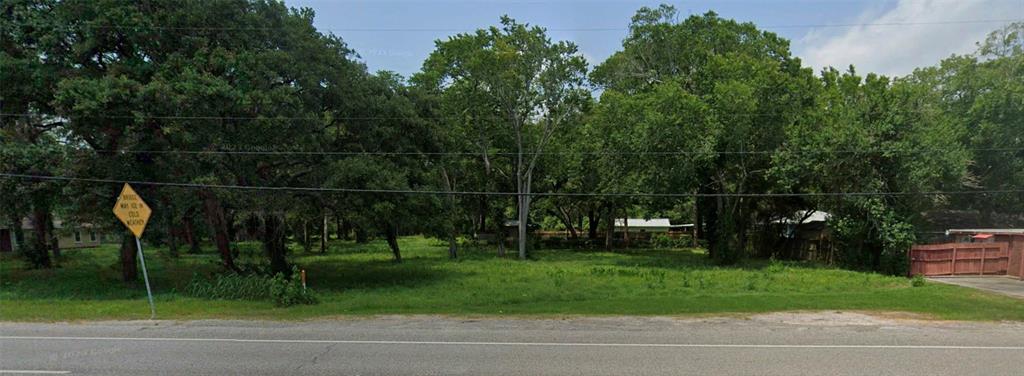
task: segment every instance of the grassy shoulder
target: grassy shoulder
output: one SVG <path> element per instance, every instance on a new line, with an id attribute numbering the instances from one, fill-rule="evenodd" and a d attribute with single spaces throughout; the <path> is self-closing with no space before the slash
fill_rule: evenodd
<path id="1" fill-rule="evenodd" d="M 394 265 L 383 242 L 360 244 L 337 242 L 325 255 L 294 252 L 290 260 L 307 271 L 310 286 L 319 298 L 319 304 L 278 308 L 268 301 L 235 301 L 192 298 L 182 293 L 195 274 L 204 275 L 218 271 L 216 256 L 209 253 L 170 258 L 162 249 L 146 251 L 160 319 L 204 319 L 217 318 L 294 320 L 349 315 L 397 314 L 510 315 L 693 315 L 803 310 L 904 311 L 941 319 L 972 320 L 1024 320 L 1024 300 L 953 286 L 932 283 L 912 288 L 908 279 L 822 267 L 803 263 L 775 263 L 752 261 L 733 267 L 716 267 L 698 250 L 631 250 L 627 252 L 548 250 L 534 252 L 535 260 L 523 262 L 497 258 L 491 249 L 465 249 L 458 261 L 448 260 L 445 245 L 428 239 L 411 237 L 400 240 L 406 262 Z M 60 268 L 45 270 L 24 270 L 22 260 L 0 258 L 0 321 L 49 321 L 115 319 L 146 319 L 149 315 L 143 284 L 126 285 L 118 281 L 117 252 L 113 245 L 94 249 L 65 251 Z M 258 246 L 242 244 L 242 262 L 260 260 Z"/>

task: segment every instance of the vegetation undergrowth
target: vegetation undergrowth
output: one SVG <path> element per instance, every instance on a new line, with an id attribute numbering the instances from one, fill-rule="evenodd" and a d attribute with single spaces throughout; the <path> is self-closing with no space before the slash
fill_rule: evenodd
<path id="1" fill-rule="evenodd" d="M 521 315 L 684 315 L 809 310 L 905 311 L 942 319 L 985 320 L 1024 320 L 1024 301 L 974 290 L 942 284 L 913 285 L 907 278 L 838 269 L 811 263 L 752 259 L 731 267 L 717 265 L 700 249 L 632 249 L 613 252 L 584 250 L 536 250 L 527 262 L 495 256 L 495 249 L 486 246 L 462 247 L 459 260 L 448 260 L 446 243 L 419 237 L 400 238 L 406 261 L 398 265 L 391 261 L 387 243 L 378 240 L 363 244 L 333 240 L 327 253 L 303 252 L 299 246 L 292 246 L 288 260 L 307 271 L 307 294 L 303 294 L 298 276 L 273 278 L 224 275 L 212 250 L 172 257 L 159 247 L 148 247 L 147 266 L 156 297 L 158 319 L 303 319 L 341 315 L 396 314 Z M 54 269 L 27 269 L 22 261 L 4 256 L 0 265 L 0 320 L 42 320 L 141 319 L 149 317 L 142 280 L 128 286 L 119 281 L 116 246 L 109 245 L 94 249 L 67 250 Z"/>

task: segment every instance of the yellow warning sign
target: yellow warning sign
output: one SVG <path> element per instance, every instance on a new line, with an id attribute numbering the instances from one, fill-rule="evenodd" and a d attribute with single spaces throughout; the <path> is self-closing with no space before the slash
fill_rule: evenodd
<path id="1" fill-rule="evenodd" d="M 112 211 L 115 215 L 137 238 L 141 238 L 141 236 L 151 215 L 151 210 L 148 206 L 132 188 L 129 184 L 125 184 Z"/>

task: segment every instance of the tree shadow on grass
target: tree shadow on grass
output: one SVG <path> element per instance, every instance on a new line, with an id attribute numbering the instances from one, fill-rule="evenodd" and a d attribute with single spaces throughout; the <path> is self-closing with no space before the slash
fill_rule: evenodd
<path id="1" fill-rule="evenodd" d="M 735 264 L 721 264 L 710 258 L 703 250 L 691 249 L 660 249 L 632 248 L 630 249 L 609 251 L 599 250 L 574 249 L 560 250 L 546 250 L 541 253 L 548 258 L 555 259 L 568 257 L 577 258 L 581 255 L 592 255 L 592 261 L 600 263 L 604 260 L 606 265 L 627 267 L 661 268 L 671 270 L 731 269 L 735 270 L 758 271 L 771 267 L 773 262 L 767 259 L 747 259 Z M 782 266 L 809 269 L 833 269 L 835 267 L 808 261 L 778 261 Z"/>
<path id="2" fill-rule="evenodd" d="M 307 273 L 308 285 L 318 291 L 340 291 L 358 289 L 372 289 L 392 287 L 415 288 L 442 282 L 448 279 L 460 278 L 464 273 L 452 270 L 442 270 L 432 267 L 433 263 L 429 259 L 411 258 L 398 265 L 389 260 L 370 260 L 366 261 L 340 260 L 323 260 L 303 265 Z"/>

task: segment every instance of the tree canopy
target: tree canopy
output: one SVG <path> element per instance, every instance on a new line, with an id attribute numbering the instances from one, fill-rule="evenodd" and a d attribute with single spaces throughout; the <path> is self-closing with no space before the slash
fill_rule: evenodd
<path id="1" fill-rule="evenodd" d="M 133 181 L 156 212 L 148 240 L 198 252 L 202 241 L 214 244 L 225 270 L 244 273 L 261 269 L 237 260 L 239 241 L 261 242 L 268 271 L 289 274 L 290 243 L 310 253 L 316 238 L 325 252 L 328 238 L 386 238 L 396 263 L 403 261 L 396 237 L 417 232 L 448 241 L 450 258 L 466 239 L 496 242 L 501 256 L 508 237 L 517 239 L 519 258 L 527 258 L 532 225 L 567 231 L 582 246 L 629 247 L 613 239 L 616 218 L 659 216 L 694 225 L 713 259 L 726 264 L 748 257 L 796 257 L 771 225 L 815 211 L 828 211 L 842 265 L 895 273 L 904 272 L 907 248 L 931 228 L 929 213 L 961 209 L 980 212 L 982 226 L 998 226 L 1024 206 L 1018 187 L 1024 184 L 1024 149 L 1019 132 L 1024 126 L 1024 25 L 1017 23 L 992 33 L 973 54 L 951 57 L 901 78 L 864 74 L 851 67 L 814 72 L 793 55 L 786 38 L 710 12 L 681 19 L 675 7 L 639 8 L 618 51 L 591 69 L 573 42 L 552 40 L 544 28 L 501 17 L 494 26 L 438 40 L 418 73 L 407 79 L 389 71 L 370 72 L 340 36 L 316 30 L 313 10 L 291 8 L 272 0 L 164 1 L 12 0 L 0 4 L 0 121 L 0 221 L 14 225 L 26 218 L 37 225 L 20 251 L 35 267 L 52 267 L 53 221 L 59 215 L 121 234 L 123 279 L 135 280 L 134 244 L 108 213 L 122 181 Z"/>

